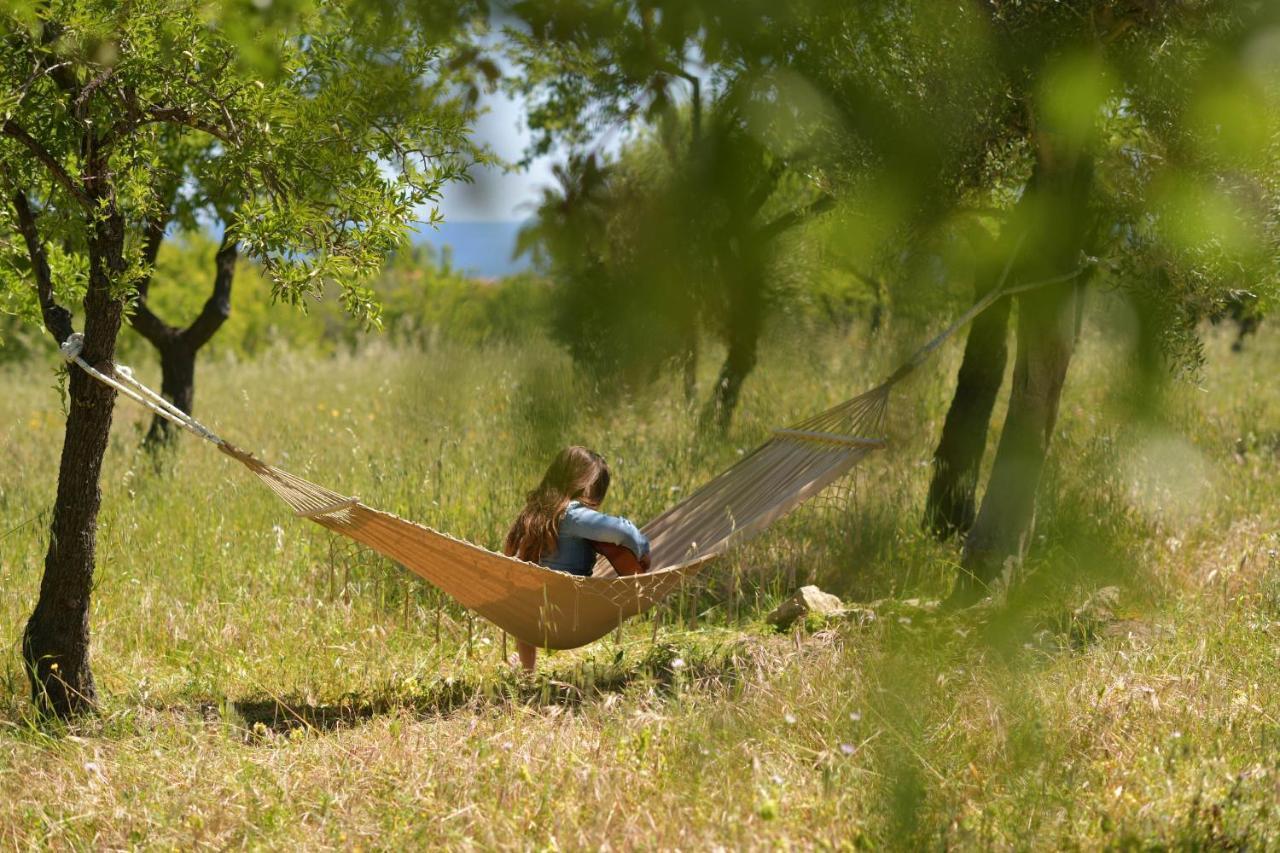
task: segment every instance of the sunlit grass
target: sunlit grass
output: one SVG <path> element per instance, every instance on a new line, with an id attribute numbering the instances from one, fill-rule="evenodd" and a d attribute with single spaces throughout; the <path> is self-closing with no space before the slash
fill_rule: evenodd
<path id="1" fill-rule="evenodd" d="M 1039 847 L 1146 844 L 1274 843 L 1280 628 L 1280 397 L 1271 380 L 1278 340 L 1265 332 L 1239 357 L 1214 338 L 1202 387 L 1170 386 L 1164 412 L 1120 426 L 1127 398 L 1126 353 L 1089 334 L 1067 387 L 1028 577 L 1000 606 L 953 617 L 886 600 L 871 623 L 836 622 L 812 633 L 774 634 L 762 621 L 769 607 L 800 584 L 813 581 L 853 601 L 943 596 L 958 552 L 918 530 L 929 459 L 955 368 L 953 350 L 893 395 L 888 450 L 865 461 L 849 499 L 805 511 L 719 565 L 656 613 L 581 651 L 549 655 L 539 680 L 522 681 L 507 668 L 500 634 L 384 560 L 294 518 L 249 475 L 190 437 L 161 465 L 138 450 L 145 414 L 121 403 L 105 472 L 92 627 L 103 715 L 65 732 L 31 721 L 16 643 L 39 583 L 62 426 L 52 367 L 43 363 L 0 372 L 0 630 L 11 642 L 0 663 L 0 846 L 390 846 L 447 842 L 494 846 L 765 846 L 857 843 Z M 615 467 L 607 509 L 647 519 L 785 423 L 870 387 L 892 365 L 875 340 L 773 342 L 726 440 L 700 440 L 676 379 L 624 402 L 587 386 L 550 345 L 418 351 L 378 346 L 320 361 L 281 348 L 256 361 L 202 364 L 196 414 L 230 439 L 281 466 L 392 511 L 493 547 L 550 453 L 570 440 L 597 447 Z M 1101 584 L 1120 585 L 1118 612 L 1094 621 L 1070 610 Z"/>

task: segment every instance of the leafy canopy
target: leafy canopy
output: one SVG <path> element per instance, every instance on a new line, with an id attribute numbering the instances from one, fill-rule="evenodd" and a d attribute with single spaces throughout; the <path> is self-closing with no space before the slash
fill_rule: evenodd
<path id="1" fill-rule="evenodd" d="M 173 218 L 185 229 L 220 221 L 261 264 L 277 298 L 292 303 L 320 293 L 325 281 L 336 281 L 349 311 L 376 322 L 377 308 L 363 281 L 405 237 L 422 208 L 433 223 L 441 187 L 487 156 L 468 139 L 476 99 L 452 48 L 469 21 L 467 4 L 447 4 L 450 14 L 423 28 L 419 16 L 397 14 L 397 4 L 329 0 L 282 5 L 263 13 L 246 4 L 211 5 L 197 0 L 51 0 L 9 7 L 0 14 L 0 32 L 9 58 L 0 68 L 0 177 L 5 203 L 0 209 L 0 309 L 34 319 L 40 315 L 31 275 L 38 274 L 14 199 L 26 198 L 48 260 L 53 295 L 62 302 L 76 301 L 86 285 L 91 225 L 117 213 L 126 224 L 125 271 L 111 283 L 117 298 L 126 299 L 144 271 L 142 235 L 148 222 Z"/>

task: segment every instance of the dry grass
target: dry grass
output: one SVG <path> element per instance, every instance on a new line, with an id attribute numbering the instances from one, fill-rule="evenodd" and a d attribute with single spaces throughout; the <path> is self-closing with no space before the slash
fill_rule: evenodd
<path id="1" fill-rule="evenodd" d="M 953 365 L 939 364 L 893 399 L 892 450 L 866 462 L 851 509 L 807 512 L 721 566 L 704 587 L 588 649 L 551 656 L 540 679 L 520 681 L 503 664 L 501 637 L 383 561 L 297 523 L 218 455 L 189 441 L 159 469 L 135 449 L 144 419 L 121 408 L 106 471 L 93 621 L 103 715 L 65 730 L 31 721 L 15 643 L 37 587 L 61 425 L 47 367 L 0 373 L 0 632 L 15 641 L 0 663 L 0 847 L 554 847 L 965 846 L 1011 848 L 1280 844 L 1277 662 L 1280 649 L 1280 397 L 1270 379 L 1280 340 L 1266 334 L 1238 358 L 1214 341 L 1204 388 L 1173 387 L 1160 417 L 1127 415 L 1123 356 L 1091 336 L 1069 385 L 1028 580 L 990 608 L 948 617 L 891 598 L 868 626 L 845 621 L 785 636 L 767 631 L 761 616 L 792 585 L 813 579 L 851 599 L 941 595 L 957 554 L 918 532 L 920 499 Z M 198 412 L 269 459 L 404 514 L 493 544 L 547 453 L 572 438 L 598 446 L 616 465 L 612 509 L 645 518 L 757 440 L 771 426 L 865 388 L 887 365 L 845 341 L 795 354 L 781 344 L 752 383 L 736 430 L 724 443 L 691 440 L 695 415 L 662 388 L 609 412 L 550 349 L 417 352 L 376 348 L 318 363 L 282 350 L 257 362 L 205 364 Z M 1072 613 L 1090 590 L 1107 583 L 1121 587 L 1115 613 Z"/>

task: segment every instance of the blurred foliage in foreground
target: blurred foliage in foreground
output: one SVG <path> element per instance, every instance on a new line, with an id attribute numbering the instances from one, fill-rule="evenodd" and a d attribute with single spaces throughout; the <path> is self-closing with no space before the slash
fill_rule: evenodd
<path id="1" fill-rule="evenodd" d="M 880 309 L 886 299 L 915 314 L 952 313 L 984 269 L 1012 267 L 1012 285 L 1084 268 L 1097 285 L 1126 292 L 1144 337 L 1178 370 L 1199 365 L 1198 320 L 1242 299 L 1267 307 L 1277 299 L 1280 26 L 1273 5 L 1217 0 L 1163 4 L 1110 1 L 943 3 L 926 0 L 773 3 L 714 0 L 530 0 L 511 3 L 505 31 L 516 68 L 507 85 L 531 100 L 532 156 L 560 146 L 573 152 L 526 236 L 526 246 L 558 283 L 556 329 L 580 366 L 631 382 L 652 379 L 667 365 L 691 367 L 703 331 L 721 336 L 729 349 L 714 402 L 731 408 L 769 319 L 796 297 Z"/>

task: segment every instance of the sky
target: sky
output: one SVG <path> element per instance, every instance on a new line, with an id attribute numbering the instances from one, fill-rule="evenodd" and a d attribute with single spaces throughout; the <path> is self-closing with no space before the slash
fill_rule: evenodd
<path id="1" fill-rule="evenodd" d="M 528 219 L 533 213 L 542 187 L 555 185 L 551 167 L 557 155 L 553 153 L 537 159 L 525 170 L 506 174 L 501 168 L 473 168 L 474 184 L 455 183 L 445 187 L 440 208 L 446 222 L 507 222 Z M 479 120 L 475 129 L 479 139 L 490 146 L 501 159 L 514 163 L 521 158 L 530 140 L 530 135 L 524 125 L 524 104 L 501 92 L 483 95 L 481 103 L 488 110 Z"/>

